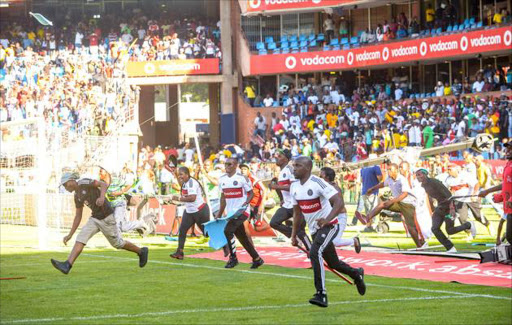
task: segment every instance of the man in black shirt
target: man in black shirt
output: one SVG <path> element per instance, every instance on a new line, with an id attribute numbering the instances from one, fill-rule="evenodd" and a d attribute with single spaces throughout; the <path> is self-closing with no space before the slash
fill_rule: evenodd
<path id="1" fill-rule="evenodd" d="M 449 253 L 455 253 L 456 250 L 453 244 L 445 235 L 440 228 L 444 221 L 446 221 L 446 230 L 449 235 L 457 233 L 464 230 L 473 230 L 471 223 L 467 222 L 457 227 L 454 226 L 454 213 L 451 213 L 450 205 L 451 203 L 450 199 L 452 195 L 449 189 L 442 183 L 436 179 L 428 177 L 428 171 L 422 168 L 416 171 L 416 175 L 417 179 L 425 190 L 428 195 L 430 204 L 434 211 L 432 217 L 432 231 L 441 244 L 446 248 Z M 437 207 L 433 208 L 433 198 L 438 202 Z"/>
<path id="2" fill-rule="evenodd" d="M 104 200 L 108 185 L 104 182 L 85 178 L 80 180 L 78 173 L 72 173 L 66 172 L 61 179 L 61 184 L 69 192 L 74 192 L 74 198 L 76 209 L 76 213 L 71 230 L 68 235 L 64 237 L 63 241 L 65 245 L 72 237 L 81 222 L 84 204 L 88 206 L 91 210 L 91 216 L 78 235 L 74 246 L 67 260 L 63 262 L 51 259 L 52 266 L 67 275 L 76 259 L 81 253 L 88 240 L 101 231 L 112 246 L 119 249 L 124 249 L 136 253 L 139 257 L 139 267 L 145 267 L 148 257 L 148 248 L 144 247 L 140 248 L 132 243 L 123 239 L 113 214 L 113 209 L 108 200 Z"/>

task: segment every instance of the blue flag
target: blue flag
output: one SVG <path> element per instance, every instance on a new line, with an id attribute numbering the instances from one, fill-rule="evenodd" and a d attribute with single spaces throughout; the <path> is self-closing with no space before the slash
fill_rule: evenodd
<path id="1" fill-rule="evenodd" d="M 215 249 L 219 249 L 223 247 L 228 243 L 225 235 L 224 230 L 229 220 L 239 216 L 246 210 L 246 205 L 240 209 L 236 211 L 231 215 L 224 218 L 221 218 L 214 220 L 208 222 L 203 224 L 206 233 L 209 237 L 209 246 Z"/>

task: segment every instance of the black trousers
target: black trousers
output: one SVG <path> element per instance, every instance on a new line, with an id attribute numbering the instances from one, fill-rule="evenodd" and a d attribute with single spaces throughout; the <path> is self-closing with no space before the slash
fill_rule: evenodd
<path id="1" fill-rule="evenodd" d="M 230 253 L 230 258 L 236 258 L 236 253 L 235 236 L 240 242 L 244 248 L 254 260 L 258 259 L 259 255 L 255 249 L 255 248 L 249 239 L 243 224 L 248 218 L 245 214 L 237 218 L 229 220 L 224 231 L 226 237 L 228 241 L 228 245 Z"/>
<path id="2" fill-rule="evenodd" d="M 508 242 L 508 243 L 512 245 L 512 214 L 507 214 L 507 218 L 506 233 L 505 235 Z"/>
<path id="3" fill-rule="evenodd" d="M 198 212 L 192 213 L 184 212 L 179 230 L 178 245 L 178 250 L 183 250 L 186 239 L 187 233 L 191 227 L 195 224 L 199 227 L 204 235 L 204 229 L 203 224 L 209 221 L 209 207 L 206 203 Z"/>
<path id="4" fill-rule="evenodd" d="M 325 271 L 323 263 L 324 258 L 328 265 L 328 266 L 355 279 L 358 274 L 357 270 L 342 261 L 340 261 L 336 253 L 334 244 L 332 242 L 333 239 L 337 237 L 339 230 L 339 224 L 321 227 L 313 236 L 313 241 L 310 252 L 310 259 L 314 274 L 314 282 L 316 290 L 325 294 L 326 291 L 325 286 Z"/>
<path id="5" fill-rule="evenodd" d="M 462 224 L 468 221 L 468 210 L 470 210 L 473 214 L 476 220 L 483 224 L 484 226 L 488 226 L 489 225 L 489 221 L 481 214 L 481 207 L 479 203 L 477 202 L 463 202 L 455 201 L 454 204 L 456 211 L 459 215 L 460 220 Z"/>
<path id="6" fill-rule="evenodd" d="M 286 236 L 286 237 L 290 238 L 292 233 L 292 226 L 285 225 L 285 221 L 289 220 L 289 219 L 293 218 L 293 209 L 288 209 L 281 206 L 275 213 L 270 222 L 270 226 L 274 229 L 280 232 Z M 301 241 L 307 250 L 310 250 L 311 246 L 311 241 L 307 235 L 305 229 L 306 223 L 304 219 L 302 220 L 299 230 L 297 234 L 298 239 Z"/>
<path id="7" fill-rule="evenodd" d="M 455 227 L 453 215 L 450 219 L 445 217 L 450 213 L 449 207 L 438 207 L 434 211 L 432 218 L 432 226 L 431 230 L 438 240 L 447 250 L 451 249 L 454 245 L 445 235 L 440 228 L 445 221 L 446 232 L 450 235 L 455 234 L 464 230 L 470 229 L 471 225 L 468 221 L 465 222 L 459 226 Z"/>

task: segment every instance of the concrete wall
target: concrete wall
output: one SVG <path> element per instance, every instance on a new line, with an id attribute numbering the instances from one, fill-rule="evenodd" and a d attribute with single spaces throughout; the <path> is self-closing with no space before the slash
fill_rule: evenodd
<path id="1" fill-rule="evenodd" d="M 240 143 L 244 146 L 249 143 L 254 130 L 254 121 L 258 112 L 261 112 L 262 116 L 264 116 L 267 122 L 268 126 L 267 131 L 270 130 L 271 120 L 271 115 L 274 111 L 279 117 L 283 111 L 283 107 L 253 108 L 248 104 L 244 102 L 244 98 L 241 96 L 237 96 L 238 105 L 239 109 L 237 121 L 237 127 L 239 131 L 238 136 L 238 143 Z M 267 132 L 267 138 L 270 134 L 270 132 Z"/>
<path id="2" fill-rule="evenodd" d="M 142 138 L 141 145 L 145 146 L 148 145 L 154 147 L 156 143 L 156 130 L 155 123 L 153 118 L 154 114 L 154 95 L 155 87 L 150 85 L 151 86 L 141 86 L 140 96 L 139 103 L 139 122 L 141 131 L 143 135 Z"/>

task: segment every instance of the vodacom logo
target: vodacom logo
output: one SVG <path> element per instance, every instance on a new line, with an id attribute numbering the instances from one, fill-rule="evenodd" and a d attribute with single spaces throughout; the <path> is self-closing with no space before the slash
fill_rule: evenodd
<path id="1" fill-rule="evenodd" d="M 144 72 L 148 74 L 153 74 L 155 72 L 156 68 L 154 64 L 150 63 L 146 63 L 144 66 Z"/>
<path id="2" fill-rule="evenodd" d="M 427 46 L 426 42 L 422 42 L 420 45 L 420 52 L 421 56 L 425 56 L 427 52 Z"/>
<path id="3" fill-rule="evenodd" d="M 460 41 L 460 47 L 462 51 L 466 51 L 468 47 L 468 40 L 466 36 L 463 36 Z"/>
<path id="4" fill-rule="evenodd" d="M 297 62 L 295 57 L 291 56 L 290 56 L 286 58 L 285 63 L 286 68 L 290 69 L 294 69 L 296 66 Z"/>
<path id="5" fill-rule="evenodd" d="M 347 56 L 347 61 L 349 65 L 352 65 L 354 59 L 354 55 L 353 52 L 349 52 Z"/>
<path id="6" fill-rule="evenodd" d="M 382 57 L 384 61 L 387 61 L 389 57 L 389 51 L 388 47 L 384 47 L 383 51 L 382 52 Z"/>
<path id="7" fill-rule="evenodd" d="M 512 31 L 508 30 L 504 33 L 504 43 L 506 46 L 510 46 L 512 43 Z"/>
<path id="8" fill-rule="evenodd" d="M 249 0 L 249 4 L 251 8 L 255 9 L 259 8 L 261 4 L 261 0 Z"/>

